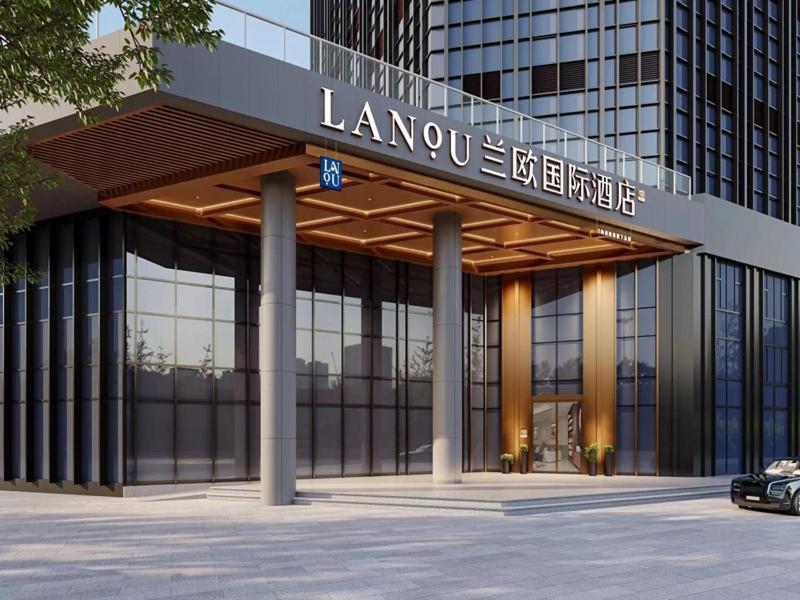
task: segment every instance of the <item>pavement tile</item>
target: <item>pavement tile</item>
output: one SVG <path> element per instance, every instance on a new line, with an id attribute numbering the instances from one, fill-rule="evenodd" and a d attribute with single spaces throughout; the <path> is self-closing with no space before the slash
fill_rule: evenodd
<path id="1" fill-rule="evenodd" d="M 165 502 L 0 492 L 0 600 L 72 599 L 155 600 L 168 599 L 369 600 L 670 600 L 677 598 L 712 600 L 775 597 L 800 600 L 800 547 L 785 543 L 800 533 L 800 520 L 771 514 L 736 510 L 723 498 L 502 518 L 492 515 L 461 515 L 432 510 L 317 506 L 268 509 L 247 503 L 196 499 Z"/>

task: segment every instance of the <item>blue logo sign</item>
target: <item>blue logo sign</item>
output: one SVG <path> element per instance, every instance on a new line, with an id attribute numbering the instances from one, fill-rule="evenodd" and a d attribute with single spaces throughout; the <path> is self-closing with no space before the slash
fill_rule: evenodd
<path id="1" fill-rule="evenodd" d="M 342 161 L 328 157 L 320 156 L 320 186 L 324 189 L 329 189 L 337 191 L 342 191 Z"/>

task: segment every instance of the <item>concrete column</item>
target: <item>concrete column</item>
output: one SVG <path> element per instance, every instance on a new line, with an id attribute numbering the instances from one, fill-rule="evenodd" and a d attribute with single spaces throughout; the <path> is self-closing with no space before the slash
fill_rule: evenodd
<path id="1" fill-rule="evenodd" d="M 289 173 L 283 172 L 263 176 L 261 184 L 261 276 L 259 344 L 260 398 L 260 459 L 261 503 L 267 505 L 286 505 L 292 503 L 295 494 L 296 432 L 296 348 L 295 336 L 296 250 L 295 177 Z"/>
<path id="2" fill-rule="evenodd" d="M 433 243 L 433 450 L 433 483 L 460 483 L 462 479 L 462 336 L 462 276 L 461 215 L 454 212 L 444 212 L 434 216 Z"/>

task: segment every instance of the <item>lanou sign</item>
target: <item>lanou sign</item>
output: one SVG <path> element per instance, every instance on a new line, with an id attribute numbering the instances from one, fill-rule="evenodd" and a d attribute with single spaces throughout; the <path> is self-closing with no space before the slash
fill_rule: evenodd
<path id="1" fill-rule="evenodd" d="M 464 168 L 470 163 L 473 154 L 472 147 L 480 141 L 481 163 L 480 173 L 485 176 L 503 180 L 511 180 L 528 189 L 540 190 L 568 199 L 589 203 L 603 209 L 634 218 L 637 203 L 646 201 L 644 189 L 637 189 L 624 178 L 616 181 L 609 175 L 553 157 L 529 146 L 505 145 L 505 140 L 498 136 L 483 134 L 480 140 L 474 140 L 472 135 L 450 128 L 444 129 L 431 120 L 421 125 L 414 116 L 402 116 L 397 110 L 389 109 L 379 124 L 368 100 L 364 102 L 355 121 L 349 121 L 334 109 L 334 90 L 322 86 L 323 112 L 320 125 L 326 129 L 394 147 L 404 146 L 411 153 L 419 151 L 425 152 L 431 160 L 436 160 L 441 152 L 455 168 Z"/>

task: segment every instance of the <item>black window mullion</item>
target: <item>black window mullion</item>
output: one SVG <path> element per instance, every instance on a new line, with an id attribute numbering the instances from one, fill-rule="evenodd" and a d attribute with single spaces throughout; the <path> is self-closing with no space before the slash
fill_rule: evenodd
<path id="1" fill-rule="evenodd" d="M 346 412 L 344 402 L 345 368 L 345 327 L 344 323 L 345 301 L 345 264 L 343 252 L 338 252 L 338 259 L 340 271 L 339 299 L 340 317 L 340 351 L 341 360 L 339 377 L 340 425 L 340 473 L 343 478 L 345 476 L 346 454 L 346 445 L 345 440 L 346 430 Z"/>
<path id="2" fill-rule="evenodd" d="M 489 470 L 488 466 L 489 462 L 488 452 L 489 442 L 489 408 L 488 404 L 489 374 L 488 366 L 489 362 L 488 328 L 489 320 L 488 308 L 489 278 L 483 276 L 482 280 L 483 286 L 483 300 L 482 304 L 483 314 L 483 420 L 484 424 L 483 429 L 483 449 L 484 458 L 483 471 L 485 472 Z"/>
<path id="3" fill-rule="evenodd" d="M 404 284 L 404 297 L 405 309 L 404 313 L 405 325 L 404 329 L 405 335 L 405 362 L 404 375 L 405 379 L 404 394 L 404 404 L 405 420 L 406 424 L 405 429 L 405 445 L 404 449 L 405 461 L 405 469 L 404 474 L 408 474 L 409 470 L 410 421 L 408 397 L 409 389 L 409 297 L 409 275 L 408 264 L 404 264 L 403 267 L 405 286 Z"/>
<path id="4" fill-rule="evenodd" d="M 177 370 L 177 351 L 178 347 L 177 330 L 177 232 L 173 223 L 171 227 L 172 241 L 172 253 L 171 257 L 172 275 L 173 313 L 172 317 L 173 321 L 172 327 L 173 343 L 173 347 L 175 350 L 175 365 L 172 369 L 172 384 L 173 388 L 172 399 L 172 451 L 173 483 L 178 483 L 178 409 Z"/>
<path id="5" fill-rule="evenodd" d="M 251 437 L 250 432 L 252 413 L 251 409 L 252 403 L 251 390 L 252 392 L 252 358 L 251 354 L 252 336 L 251 328 L 252 324 L 250 320 L 251 310 L 251 271 L 250 264 L 252 260 L 251 252 L 248 245 L 248 266 L 245 284 L 245 319 L 246 323 L 245 332 L 245 346 L 247 350 L 245 354 L 245 367 L 246 371 L 245 382 L 245 421 L 246 425 L 245 448 L 245 478 L 248 482 L 252 480 L 251 467 Z M 214 456 L 212 469 L 215 468 L 216 460 L 216 456 Z M 216 427 L 216 414 L 213 419 Z M 295 406 L 297 397 L 295 393 Z M 236 293 L 234 291 L 234 303 Z"/>
<path id="6" fill-rule="evenodd" d="M 80 329 L 79 324 L 82 305 L 80 298 L 79 289 L 81 282 L 79 274 L 79 263 L 80 255 L 78 249 L 79 241 L 78 228 L 75 219 L 71 217 L 70 222 L 72 233 L 72 284 L 71 288 L 72 298 L 72 314 L 71 323 L 73 344 L 72 361 L 68 368 L 72 373 L 72 387 L 71 391 L 72 411 L 67 404 L 67 482 L 78 484 L 83 478 L 80 468 L 81 444 L 81 418 L 80 405 L 81 375 L 78 357 L 81 357 L 82 345 L 80 339 Z"/>
<path id="7" fill-rule="evenodd" d="M 368 426 L 369 444 L 368 471 L 369 475 L 374 475 L 374 452 L 375 444 L 374 425 L 375 421 L 374 396 L 374 384 L 375 380 L 374 369 L 374 359 L 373 344 L 375 343 L 374 328 L 373 281 L 373 257 L 367 258 L 367 276 L 368 296 L 367 301 L 368 339 L 367 350 L 369 354 L 368 358 L 369 368 L 369 399 Z M 364 311 L 363 306 L 360 311 Z"/>
<path id="8" fill-rule="evenodd" d="M 472 292 L 471 287 L 470 275 L 463 275 L 461 284 L 465 286 L 465 293 L 462 294 L 462 301 L 466 306 L 462 308 L 461 312 L 463 320 L 466 311 L 467 324 L 462 324 L 462 340 L 466 337 L 466 358 L 467 362 L 466 366 L 462 366 L 462 373 L 466 372 L 466 386 L 462 385 L 463 392 L 466 396 L 466 402 L 462 401 L 462 405 L 465 409 L 462 418 L 465 422 L 466 427 L 462 427 L 467 440 L 467 469 L 470 473 L 473 469 L 472 460 L 472 400 L 471 396 L 472 384 L 472 362 L 473 358 L 471 334 L 472 319 L 471 310 L 471 296 Z M 462 347 L 461 356 L 464 357 L 463 345 Z M 464 445 L 462 442 L 462 449 Z"/>
<path id="9" fill-rule="evenodd" d="M 33 434 L 32 395 L 32 374 L 31 369 L 33 353 L 33 325 L 32 321 L 33 307 L 33 296 L 35 292 L 35 285 L 26 277 L 22 283 L 25 295 L 24 336 L 23 340 L 25 351 L 19 376 L 24 378 L 24 385 L 20 387 L 21 398 L 13 399 L 23 405 L 20 407 L 19 440 L 20 448 L 18 449 L 20 458 L 19 477 L 20 481 L 31 481 L 33 469 L 33 443 L 36 438 Z M 17 238 L 16 243 L 21 243 L 25 248 L 25 254 L 24 259 L 28 265 L 32 264 L 33 236 L 27 233 L 23 233 Z"/>
<path id="10" fill-rule="evenodd" d="M 4 289 L 3 300 L 4 304 L 3 311 L 4 318 L 3 339 L 4 348 L 3 359 L 4 364 L 3 369 L 2 420 L 0 447 L 0 468 L 2 472 L 2 480 L 11 480 L 11 450 L 10 446 L 11 440 L 11 387 L 10 383 L 11 375 L 11 333 L 9 325 L 9 316 L 11 312 L 10 290 L 11 286 L 6 285 Z"/>
<path id="11" fill-rule="evenodd" d="M 400 344 L 400 267 L 397 262 L 393 262 L 394 267 L 395 289 L 395 348 L 397 349 L 395 353 L 395 371 L 393 376 L 395 391 L 395 418 L 394 422 L 395 430 L 395 473 L 400 475 L 400 453 L 398 452 L 400 444 L 400 382 L 400 353 L 399 355 Z"/>
<path id="12" fill-rule="evenodd" d="M 111 214 L 98 217 L 99 230 L 97 240 L 96 256 L 98 267 L 98 316 L 98 332 L 97 365 L 93 361 L 92 370 L 97 369 L 98 377 L 98 396 L 92 398 L 93 413 L 92 424 L 92 482 L 99 484 L 105 483 L 107 453 L 106 448 L 106 439 L 108 427 L 106 404 L 109 400 L 108 396 L 106 372 L 110 364 L 108 360 L 108 295 L 110 291 L 110 282 L 108 264 L 108 255 L 106 251 L 107 235 Z"/>
<path id="13" fill-rule="evenodd" d="M 315 478 L 316 464 L 316 427 L 317 423 L 316 412 L 316 390 L 317 386 L 316 371 L 316 360 L 315 337 L 314 333 L 316 330 L 316 281 L 315 266 L 316 262 L 315 249 L 312 245 L 310 254 L 311 292 L 311 402 L 311 428 L 310 432 L 311 456 L 311 478 Z M 260 321 L 260 327 L 265 326 Z"/>
<path id="14" fill-rule="evenodd" d="M 57 315 L 57 298 L 61 288 L 61 277 L 54 265 L 55 257 L 59 249 L 56 236 L 57 227 L 51 224 L 47 229 L 48 243 L 48 252 L 47 261 L 49 293 L 48 298 L 48 355 L 49 367 L 48 376 L 45 386 L 47 398 L 47 404 L 44 413 L 47 420 L 47 426 L 42 434 L 46 445 L 43 449 L 43 456 L 42 475 L 44 480 L 51 482 L 56 481 L 57 443 L 56 393 L 58 368 L 56 347 L 57 341 L 57 326 L 60 320 Z"/>

